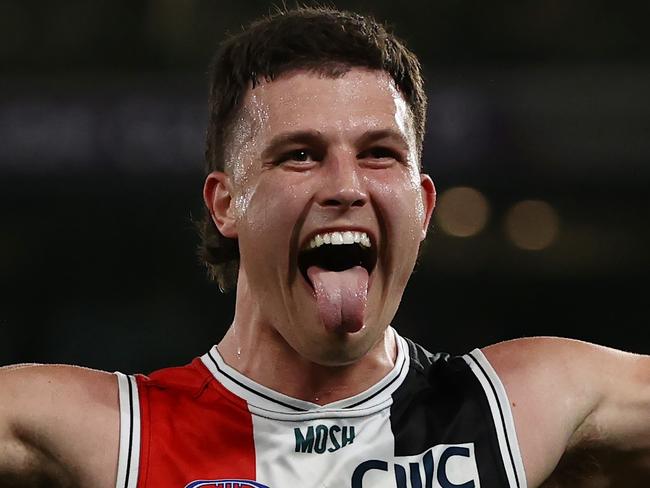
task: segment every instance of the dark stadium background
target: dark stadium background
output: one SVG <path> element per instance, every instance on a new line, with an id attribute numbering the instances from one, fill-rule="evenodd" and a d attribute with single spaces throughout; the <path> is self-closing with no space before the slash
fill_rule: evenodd
<path id="1" fill-rule="evenodd" d="M 442 194 L 458 186 L 478 190 L 490 208 L 481 231 L 465 238 L 449 234 L 448 224 L 436 218 L 423 258 L 407 290 L 395 323 L 399 330 L 433 349 L 457 353 L 504 339 L 533 335 L 560 335 L 650 354 L 648 319 L 650 136 L 650 69 L 648 36 L 643 34 L 650 11 L 647 5 L 624 11 L 621 3 L 600 1 L 490 2 L 445 0 L 436 2 L 343 1 L 332 4 L 372 14 L 392 25 L 419 55 L 425 66 L 430 105 L 424 164 Z M 202 154 L 206 112 L 206 67 L 219 38 L 273 8 L 268 1 L 162 1 L 28 2 L 0 1 L 0 363 L 61 362 L 135 373 L 186 362 L 218 341 L 232 318 L 234 294 L 221 295 L 196 259 L 192 218 L 201 215 Z M 524 214 L 523 231 L 555 234 L 541 250 L 518 248 L 505 229 L 513 205 L 524 200 L 544 201 L 557 217 L 556 233 L 534 215 Z M 447 216 L 472 220 L 462 203 L 447 202 Z"/>

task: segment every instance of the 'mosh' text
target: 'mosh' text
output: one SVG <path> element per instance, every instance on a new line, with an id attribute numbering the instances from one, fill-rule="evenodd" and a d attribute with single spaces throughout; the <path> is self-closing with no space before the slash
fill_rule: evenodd
<path id="1" fill-rule="evenodd" d="M 310 453 L 314 452 L 320 454 L 337 451 L 343 447 L 354 442 L 355 434 L 355 430 L 354 426 L 340 426 L 336 425 L 328 426 L 320 424 L 316 426 L 309 426 L 305 434 L 298 428 L 294 428 L 295 438 L 295 452 Z"/>

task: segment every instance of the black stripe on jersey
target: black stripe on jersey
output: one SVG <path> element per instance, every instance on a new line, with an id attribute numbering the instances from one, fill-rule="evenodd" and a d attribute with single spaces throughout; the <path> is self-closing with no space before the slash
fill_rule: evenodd
<path id="1" fill-rule="evenodd" d="M 502 406 L 496 391 L 496 389 L 490 377 L 475 357 L 471 353 L 467 354 L 480 369 L 490 385 L 499 409 L 500 418 L 505 436 L 509 457 L 512 465 L 515 478 L 517 484 L 517 488 L 520 488 L 520 482 L 518 476 L 517 469 L 512 452 L 511 443 L 508 433 L 508 429 L 506 424 Z"/>
<path id="2" fill-rule="evenodd" d="M 473 443 L 476 462 L 482 488 L 503 488 L 509 486 L 505 465 L 506 459 L 502 458 L 495 425 L 487 396 L 477 377 L 463 358 L 441 353 L 432 354 L 406 338 L 409 347 L 410 367 L 405 379 L 392 395 L 390 421 L 394 439 L 394 456 L 418 456 L 436 445 L 445 444 L 455 445 Z"/>
<path id="3" fill-rule="evenodd" d="M 133 393 L 133 388 L 131 378 L 127 376 L 128 389 L 129 395 L 129 413 L 130 417 L 129 440 L 129 447 L 128 451 L 125 481 L 124 487 L 128 488 L 129 484 L 129 479 L 130 473 L 132 452 L 133 444 L 134 416 Z"/>
<path id="4" fill-rule="evenodd" d="M 260 392 L 256 390 L 251 388 L 228 374 L 220 368 L 216 360 L 212 355 L 212 351 L 208 351 L 208 355 L 212 362 L 219 372 L 238 385 L 243 388 L 265 399 L 273 402 L 295 411 L 302 412 L 306 412 L 307 410 L 279 401 Z"/>

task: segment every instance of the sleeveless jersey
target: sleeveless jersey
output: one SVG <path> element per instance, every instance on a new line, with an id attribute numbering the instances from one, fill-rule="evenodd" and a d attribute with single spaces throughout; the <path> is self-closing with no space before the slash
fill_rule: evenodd
<path id="1" fill-rule="evenodd" d="M 215 347 L 187 366 L 160 370 L 148 376 L 117 374 L 120 394 L 121 423 L 117 488 L 503 488 L 527 488 L 510 406 L 504 387 L 484 355 L 477 349 L 464 356 L 452 357 L 445 354 L 432 354 L 397 334 L 398 352 L 395 367 L 385 378 L 363 393 L 323 406 L 289 397 L 254 382 L 226 364 Z"/>

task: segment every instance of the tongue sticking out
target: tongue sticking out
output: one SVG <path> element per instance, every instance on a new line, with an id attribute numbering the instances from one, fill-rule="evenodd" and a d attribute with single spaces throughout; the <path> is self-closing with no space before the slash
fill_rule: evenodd
<path id="1" fill-rule="evenodd" d="M 342 271 L 329 271 L 314 265 L 308 268 L 307 273 L 314 287 L 320 316 L 327 330 L 333 332 L 342 332 L 353 333 L 359 331 L 363 326 L 363 319 L 367 301 L 368 283 L 369 276 L 365 268 L 358 266 Z"/>

